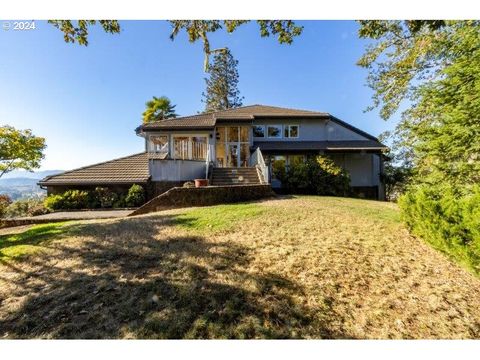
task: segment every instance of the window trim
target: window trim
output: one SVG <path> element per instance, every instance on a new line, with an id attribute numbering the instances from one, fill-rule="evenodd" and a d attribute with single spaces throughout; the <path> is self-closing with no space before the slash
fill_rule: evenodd
<path id="1" fill-rule="evenodd" d="M 297 124 L 289 124 L 284 126 L 284 137 L 290 139 L 298 139 L 300 136 L 300 126 Z M 291 127 L 292 127 L 295 126 L 297 127 L 297 136 L 291 136 Z M 289 136 L 285 136 L 285 130 L 287 130 L 287 135 Z"/>
<path id="2" fill-rule="evenodd" d="M 283 125 L 279 124 L 278 125 L 274 124 L 270 125 L 266 125 L 267 129 L 266 134 L 267 132 L 267 138 L 276 139 L 283 139 L 283 134 L 284 128 L 283 130 Z M 271 136 L 270 137 L 268 129 L 271 127 L 275 127 L 280 128 L 280 133 L 279 131 L 280 136 L 276 137 L 275 136 Z"/>
<path id="3" fill-rule="evenodd" d="M 160 134 L 162 135 L 156 134 L 150 134 L 149 137 L 149 152 L 157 153 L 161 153 L 161 151 L 155 149 L 156 145 L 156 144 L 153 143 L 153 138 L 165 137 L 167 141 L 166 140 L 167 148 L 167 153 L 171 152 L 170 151 L 170 138 L 168 134 Z"/>
<path id="4" fill-rule="evenodd" d="M 265 138 L 267 137 L 266 130 L 266 126 L 264 125 L 252 125 L 252 134 L 254 138 Z M 263 132 L 263 136 L 255 136 L 255 134 L 253 128 L 256 127 L 262 128 Z"/>
<path id="5" fill-rule="evenodd" d="M 172 137 L 172 144 L 171 142 L 172 150 L 172 156 L 174 160 L 188 160 L 203 161 L 206 159 L 194 159 L 193 156 L 193 138 L 199 137 L 207 139 L 205 143 L 208 149 L 209 143 L 209 138 L 208 134 L 173 134 Z M 187 157 L 181 158 L 183 157 L 177 157 L 177 156 L 175 148 L 175 140 L 178 138 L 188 138 L 187 149 Z"/>

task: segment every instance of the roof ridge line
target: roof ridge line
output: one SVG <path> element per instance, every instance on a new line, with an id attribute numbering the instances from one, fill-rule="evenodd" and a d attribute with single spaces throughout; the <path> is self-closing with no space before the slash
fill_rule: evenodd
<path id="1" fill-rule="evenodd" d="M 46 181 L 56 176 L 67 174 L 76 171 L 104 164 L 111 162 L 125 159 L 131 157 L 140 155 L 148 153 L 145 151 L 142 152 L 133 154 L 126 156 L 124 156 L 101 162 L 96 163 L 94 164 L 88 165 L 73 169 L 65 171 L 61 173 L 53 175 L 50 175 L 39 181 L 41 182 Z"/>
<path id="2" fill-rule="evenodd" d="M 159 121 L 152 122 L 149 124 L 154 124 L 156 123 L 172 121 L 176 120 L 180 120 L 185 118 L 189 118 L 203 116 L 211 115 L 215 116 L 216 113 L 230 111 L 238 110 L 238 109 L 251 107 L 256 106 L 266 106 L 268 105 L 253 104 L 251 105 L 242 106 L 235 108 L 233 108 L 222 110 L 211 111 L 203 113 L 190 115 L 181 116 L 173 118 L 163 119 Z"/>

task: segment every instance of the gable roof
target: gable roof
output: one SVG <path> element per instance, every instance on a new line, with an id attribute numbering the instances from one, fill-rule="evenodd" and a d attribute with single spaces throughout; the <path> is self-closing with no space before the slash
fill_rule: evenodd
<path id="1" fill-rule="evenodd" d="M 120 158 L 68 171 L 55 175 L 48 176 L 37 183 L 42 186 L 59 185 L 90 185 L 115 184 L 146 183 L 150 178 L 147 153 L 145 152 Z"/>
<path id="2" fill-rule="evenodd" d="M 377 140 L 377 138 L 325 112 L 321 112 L 306 110 L 279 107 L 255 104 L 222 111 L 218 111 L 195 115 L 173 118 L 141 125 L 135 129 L 137 134 L 143 131 L 154 130 L 173 130 L 212 129 L 217 123 L 217 121 L 242 121 L 251 122 L 255 119 L 268 118 L 295 118 L 328 119 L 337 123 L 371 140 Z"/>
<path id="3" fill-rule="evenodd" d="M 269 117 L 329 117 L 328 113 L 277 107 L 261 105 L 256 104 L 227 110 L 218 111 L 195 115 L 181 117 L 159 121 L 141 125 L 135 130 L 138 132 L 142 130 L 147 130 L 180 128 L 213 128 L 216 124 L 217 120 L 244 120 L 251 121 L 256 118 Z"/>

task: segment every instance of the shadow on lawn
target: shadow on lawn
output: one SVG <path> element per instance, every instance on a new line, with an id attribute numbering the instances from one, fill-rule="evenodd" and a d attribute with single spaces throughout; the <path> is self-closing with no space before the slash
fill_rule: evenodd
<path id="1" fill-rule="evenodd" d="M 290 281 L 274 274 L 248 271 L 251 258 L 250 249 L 229 243 L 209 242 L 206 238 L 192 235 L 179 236 L 159 235 L 159 230 L 175 225 L 175 220 L 166 216 L 157 216 L 84 226 L 80 233 L 87 239 L 73 246 L 68 242 L 51 244 L 52 250 L 61 253 L 53 258 L 46 254 L 27 258 L 28 272 L 23 265 L 0 260 L 2 264 L 18 275 L 10 295 L 20 298 L 26 296 L 21 306 L 6 315 L 0 297 L 0 337 L 21 338 L 112 338 L 123 337 L 146 338 L 299 338 L 303 337 L 330 338 L 344 336 L 329 330 L 329 323 L 334 315 L 327 302 L 324 309 L 311 309 L 299 303 L 299 298 L 304 298 L 303 289 Z"/>
<path id="2" fill-rule="evenodd" d="M 19 233 L 8 234 L 0 235 L 0 260 L 7 257 L 3 251 L 12 247 L 27 245 L 40 245 L 49 243 L 52 240 L 60 236 L 63 232 L 61 227 L 63 223 L 52 223 L 50 224 L 39 225 Z"/>

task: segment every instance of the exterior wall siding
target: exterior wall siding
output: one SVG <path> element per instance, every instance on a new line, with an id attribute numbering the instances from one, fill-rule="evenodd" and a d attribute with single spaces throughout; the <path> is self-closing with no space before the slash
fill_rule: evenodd
<path id="1" fill-rule="evenodd" d="M 206 165 L 205 161 L 183 160 L 154 160 L 150 160 L 149 166 L 152 181 L 188 181 L 199 178 L 205 178 L 206 174 Z"/>
<path id="2" fill-rule="evenodd" d="M 254 141 L 318 141 L 341 140 L 368 140 L 367 138 L 333 121 L 328 120 L 296 119 L 280 119 L 276 120 L 270 119 L 262 119 L 253 121 L 253 125 L 283 125 L 299 125 L 299 134 L 298 138 L 284 138 L 282 133 L 282 138 L 269 138 L 267 135 L 263 138 L 253 138 Z"/>
<path id="3" fill-rule="evenodd" d="M 328 155 L 333 159 L 335 163 L 349 172 L 350 176 L 350 185 L 353 187 L 363 187 L 380 186 L 380 174 L 381 170 L 380 165 L 380 159 L 378 154 L 364 153 L 336 153 Z"/>

